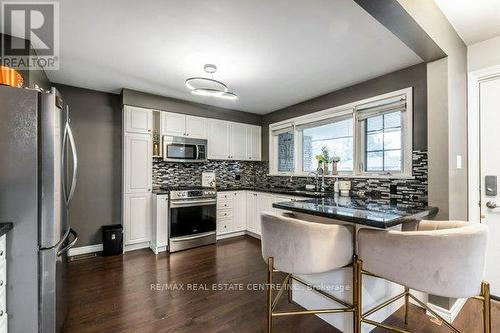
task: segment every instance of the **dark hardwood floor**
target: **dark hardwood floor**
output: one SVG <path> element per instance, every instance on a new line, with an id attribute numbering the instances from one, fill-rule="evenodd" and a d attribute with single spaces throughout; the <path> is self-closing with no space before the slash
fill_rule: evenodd
<path id="1" fill-rule="evenodd" d="M 69 311 L 63 333 L 165 332 L 264 332 L 266 327 L 265 290 L 249 291 L 246 285 L 264 283 L 266 278 L 266 266 L 260 255 L 260 242 L 253 238 L 245 236 L 219 242 L 214 245 L 171 254 L 162 253 L 156 256 L 149 250 L 141 250 L 114 257 L 99 257 L 70 263 L 71 298 Z M 314 316 L 297 316 L 275 319 L 275 332 L 340 332 Z M 481 314 L 478 301 L 469 300 L 456 322 L 458 327 L 469 333 L 481 332 Z M 409 328 L 417 332 L 447 332 L 445 326 L 440 326 L 432 322 L 420 308 L 412 307 Z M 242 290 L 213 291 L 211 284 L 243 284 Z M 492 315 L 495 321 L 493 332 L 500 332 L 500 306 L 494 302 Z M 387 321 L 395 324 L 401 324 L 402 313 L 402 308 Z M 285 296 L 280 309 L 297 307 L 288 303 Z M 188 286 L 202 288 L 206 286 L 208 290 L 188 290 Z M 175 284 L 184 286 L 184 290 L 176 289 Z"/>

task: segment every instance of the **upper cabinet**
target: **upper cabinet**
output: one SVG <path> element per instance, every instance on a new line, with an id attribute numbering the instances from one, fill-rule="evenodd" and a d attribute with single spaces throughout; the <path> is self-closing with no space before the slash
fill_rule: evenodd
<path id="1" fill-rule="evenodd" d="M 125 131 L 132 133 L 140 133 L 147 134 L 152 133 L 153 127 L 153 110 L 149 109 L 125 105 L 124 108 L 124 115 Z"/>
<path id="2" fill-rule="evenodd" d="M 168 112 L 161 112 L 161 134 L 164 135 L 186 137 L 201 139 L 207 139 L 206 119 L 204 118 Z"/>
<path id="3" fill-rule="evenodd" d="M 261 127 L 257 126 L 249 125 L 246 132 L 246 146 L 247 158 L 248 160 L 259 161 L 261 160 Z"/>
<path id="4" fill-rule="evenodd" d="M 208 159 L 233 160 L 244 160 L 261 161 L 261 130 L 260 126 L 249 125 L 240 123 L 212 119 L 208 121 Z"/>
<path id="5" fill-rule="evenodd" d="M 237 123 L 230 123 L 230 159 L 239 160 L 246 160 L 247 158 L 246 140 L 247 140 L 246 134 L 248 125 Z"/>
<path id="6" fill-rule="evenodd" d="M 229 123 L 225 121 L 215 120 L 208 120 L 208 159 L 230 159 L 230 149 L 229 145 L 230 141 L 230 130 Z"/>

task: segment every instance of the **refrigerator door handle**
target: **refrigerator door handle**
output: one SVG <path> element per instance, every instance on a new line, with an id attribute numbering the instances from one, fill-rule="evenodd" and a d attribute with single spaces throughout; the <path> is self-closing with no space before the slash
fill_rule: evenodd
<path id="1" fill-rule="evenodd" d="M 66 206 L 69 206 L 71 200 L 73 196 L 76 187 L 78 167 L 78 158 L 76 150 L 76 146 L 73 134 L 71 127 L 69 123 L 69 108 L 67 105 L 67 120 L 65 126 L 63 135 L 62 150 L 62 160 L 64 173 L 66 171 L 66 167 L 65 163 L 66 159 L 66 147 L 68 140 L 71 146 L 73 165 L 73 172 L 71 186 L 68 194 L 67 190 L 67 186 L 65 176 L 62 177 L 63 181 L 63 190 L 66 202 Z"/>
<path id="2" fill-rule="evenodd" d="M 58 256 L 62 255 L 63 254 L 73 247 L 76 243 L 78 239 L 78 235 L 77 232 L 70 228 L 69 233 L 73 235 L 74 239 L 67 245 L 61 249 L 58 250 L 57 255 Z"/>

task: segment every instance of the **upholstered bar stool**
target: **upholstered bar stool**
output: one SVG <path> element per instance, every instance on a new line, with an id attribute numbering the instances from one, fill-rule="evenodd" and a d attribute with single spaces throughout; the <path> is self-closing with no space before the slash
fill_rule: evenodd
<path id="1" fill-rule="evenodd" d="M 408 304 L 410 298 L 436 316 L 454 332 L 459 333 L 457 329 L 410 293 L 410 288 L 415 290 L 434 295 L 453 298 L 477 298 L 483 302 L 483 316 L 484 332 L 491 333 L 491 327 L 489 283 L 482 281 L 483 277 L 487 236 L 487 227 L 481 224 L 474 224 L 466 222 L 448 221 L 422 221 L 417 224 L 415 231 L 383 231 L 368 229 L 361 229 L 358 233 L 358 252 L 359 258 L 357 262 L 359 287 L 358 295 L 361 296 L 362 274 L 366 274 L 382 278 L 405 286 L 404 292 L 362 314 L 359 325 L 363 322 L 397 332 L 409 332 L 392 326 L 376 322 L 367 317 L 384 307 L 404 297 L 405 301 L 405 323 L 408 323 Z M 362 304 L 361 298 L 358 304 Z"/>
<path id="2" fill-rule="evenodd" d="M 268 321 L 268 332 L 272 332 L 273 317 L 296 315 L 352 312 L 353 314 L 356 307 L 320 289 L 313 287 L 296 275 L 301 274 L 312 274 L 328 272 L 351 265 L 353 261 L 353 234 L 350 228 L 342 225 L 314 223 L 296 219 L 288 216 L 268 213 L 261 214 L 262 231 L 261 237 L 262 243 L 262 255 L 268 266 L 268 284 L 267 299 Z M 304 285 L 341 305 L 343 307 L 332 309 L 322 309 L 282 312 L 276 312 L 275 308 L 280 298 L 293 280 Z M 284 272 L 286 276 L 273 301 L 273 294 L 273 272 Z M 358 275 L 356 271 L 353 277 Z"/>

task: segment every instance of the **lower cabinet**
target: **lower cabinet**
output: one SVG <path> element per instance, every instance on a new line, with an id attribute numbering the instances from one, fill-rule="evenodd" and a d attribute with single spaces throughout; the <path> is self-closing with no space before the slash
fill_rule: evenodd
<path id="1" fill-rule="evenodd" d="M 307 198 L 297 197 L 292 197 L 261 192 L 248 191 L 246 195 L 246 230 L 260 237 L 261 233 L 261 213 L 267 211 L 267 212 L 276 213 L 283 211 L 272 207 L 273 203 L 280 202 L 296 200 L 302 200 Z"/>
<path id="2" fill-rule="evenodd" d="M 6 304 L 7 306 L 6 297 L 6 283 L 7 283 L 6 279 L 7 275 L 6 254 L 6 235 L 3 235 L 0 239 L 0 333 L 7 333 L 7 325 L 8 327 L 7 318 L 7 313 Z"/>
<path id="3" fill-rule="evenodd" d="M 168 194 L 160 195 L 153 194 L 152 202 L 153 206 L 152 229 L 150 246 L 151 250 L 156 254 L 160 252 L 166 251 L 168 247 L 169 228 L 169 215 Z"/>
<path id="4" fill-rule="evenodd" d="M 124 216 L 125 230 L 125 251 L 128 245 L 136 245 L 140 247 L 145 244 L 148 246 L 147 242 L 151 241 L 150 233 L 152 214 L 152 194 L 149 192 L 145 193 L 141 193 L 125 194 L 125 212 Z M 129 246 L 130 250 L 134 248 L 133 246 Z"/>
<path id="5" fill-rule="evenodd" d="M 246 198 L 245 191 L 226 191 L 224 192 L 219 192 L 217 196 L 217 236 L 223 236 L 234 233 L 240 232 L 244 232 L 246 228 L 246 205 L 245 200 Z"/>

